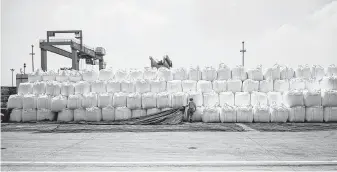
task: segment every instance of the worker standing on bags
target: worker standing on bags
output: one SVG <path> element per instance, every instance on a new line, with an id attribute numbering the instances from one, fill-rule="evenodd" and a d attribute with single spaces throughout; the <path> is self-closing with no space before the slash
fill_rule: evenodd
<path id="1" fill-rule="evenodd" d="M 192 118 L 193 114 L 196 110 L 196 105 L 193 101 L 193 98 L 190 98 L 187 106 L 186 107 L 188 108 L 187 113 L 187 120 L 188 122 L 192 122 Z"/>

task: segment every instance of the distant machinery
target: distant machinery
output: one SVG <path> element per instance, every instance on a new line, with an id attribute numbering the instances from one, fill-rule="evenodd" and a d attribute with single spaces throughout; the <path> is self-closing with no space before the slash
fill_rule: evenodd
<path id="1" fill-rule="evenodd" d="M 172 68 L 172 62 L 168 56 L 169 55 L 165 55 L 163 58 L 163 60 L 158 61 L 152 58 L 154 57 L 150 56 L 149 58 L 151 62 L 151 67 L 156 67 L 157 69 L 161 67 Z"/>
<path id="2" fill-rule="evenodd" d="M 40 40 L 41 56 L 41 67 L 43 71 L 47 71 L 47 51 L 72 59 L 72 69 L 79 70 L 79 59 L 85 59 L 86 64 L 96 65 L 96 61 L 98 60 L 99 70 L 104 69 L 106 64 L 105 63 L 103 57 L 106 53 L 104 47 L 91 48 L 83 44 L 83 37 L 82 30 L 66 30 L 62 31 L 47 31 L 47 40 Z M 50 39 L 50 37 L 54 37 L 56 33 L 74 33 L 76 39 Z M 71 52 L 66 51 L 66 50 L 56 47 L 62 45 L 69 45 L 71 48 Z"/>

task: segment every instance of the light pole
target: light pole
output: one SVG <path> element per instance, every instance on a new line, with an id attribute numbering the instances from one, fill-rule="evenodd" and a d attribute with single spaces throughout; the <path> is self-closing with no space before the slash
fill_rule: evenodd
<path id="1" fill-rule="evenodd" d="M 10 69 L 12 73 L 12 88 L 13 86 L 13 73 L 15 69 L 11 68 L 13 69 Z"/>
<path id="2" fill-rule="evenodd" d="M 25 73 L 26 63 L 24 63 L 24 75 Z"/>
<path id="3" fill-rule="evenodd" d="M 242 52 L 242 66 L 244 66 L 244 54 L 246 51 L 244 48 L 244 41 L 242 41 L 242 50 L 239 51 Z"/>
<path id="4" fill-rule="evenodd" d="M 34 58 L 35 52 L 34 54 L 33 49 L 34 45 L 31 45 L 32 49 L 32 51 L 29 55 L 33 56 L 32 57 L 32 70 L 34 73 Z"/>

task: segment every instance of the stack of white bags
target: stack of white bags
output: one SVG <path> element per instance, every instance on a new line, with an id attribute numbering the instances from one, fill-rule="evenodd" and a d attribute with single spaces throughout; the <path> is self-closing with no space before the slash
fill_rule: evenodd
<path id="1" fill-rule="evenodd" d="M 18 89 L 18 95 L 11 95 L 8 101 L 8 107 L 13 109 L 9 120 L 19 122 L 49 120 L 55 120 L 64 122 L 75 121 L 107 121 L 122 120 L 154 114 L 166 109 L 181 107 L 187 104 L 190 97 L 198 105 L 192 121 L 207 122 L 326 122 L 337 121 L 337 66 L 331 65 L 325 69 L 320 66 L 300 66 L 295 69 L 285 66 L 275 65 L 264 70 L 260 66 L 250 69 L 246 69 L 241 66 L 230 68 L 224 64 L 220 64 L 218 68 L 208 67 L 201 69 L 197 67 L 168 69 L 164 68 L 157 69 L 151 68 L 112 71 L 112 69 L 103 69 L 98 72 L 90 70 L 80 71 L 64 71 L 56 72 L 52 71 L 42 72 L 38 70 L 29 75 L 29 83 L 21 83 Z"/>

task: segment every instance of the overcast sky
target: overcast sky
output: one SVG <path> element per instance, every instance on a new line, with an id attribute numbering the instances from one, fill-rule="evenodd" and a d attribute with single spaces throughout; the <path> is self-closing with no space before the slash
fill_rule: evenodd
<path id="1" fill-rule="evenodd" d="M 122 0 L 5 0 L 1 0 L 1 85 L 11 85 L 11 75 L 10 68 L 14 68 L 17 73 L 23 67 L 23 63 L 27 64 L 26 71 L 31 72 L 32 67 L 30 52 L 32 43 L 35 47 L 35 68 L 40 67 L 40 58 L 39 39 L 45 39 L 47 30 L 65 30 L 78 29 L 83 30 L 84 44 L 94 47 L 101 46 L 105 48 L 107 53 L 105 60 L 108 66 L 115 70 L 121 68 L 142 68 L 150 65 L 149 56 L 161 59 L 163 55 L 168 54 L 172 60 L 174 67 L 205 66 L 212 66 L 216 67 L 222 62 L 232 67 L 241 63 L 241 40 L 246 42 L 245 66 L 249 68 L 261 64 L 265 67 L 269 67 L 276 63 L 289 65 L 295 67 L 300 64 L 319 64 L 325 67 L 331 64 L 337 64 L 337 1 L 327 0 Z M 71 60 L 48 52 L 48 69 L 57 69 L 61 67 L 71 67 Z M 81 67 L 91 67 L 82 64 Z"/>

